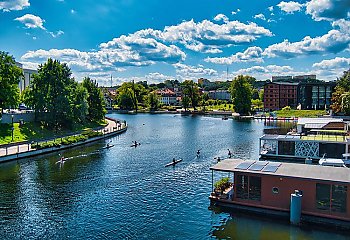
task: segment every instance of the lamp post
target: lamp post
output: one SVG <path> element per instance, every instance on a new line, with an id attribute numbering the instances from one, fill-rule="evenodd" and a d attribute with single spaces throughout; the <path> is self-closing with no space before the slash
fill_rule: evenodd
<path id="1" fill-rule="evenodd" d="M 12 121 L 12 129 L 11 127 L 12 131 L 12 143 L 14 139 L 13 140 L 14 136 L 14 124 L 13 123 L 14 115 L 11 115 Z"/>

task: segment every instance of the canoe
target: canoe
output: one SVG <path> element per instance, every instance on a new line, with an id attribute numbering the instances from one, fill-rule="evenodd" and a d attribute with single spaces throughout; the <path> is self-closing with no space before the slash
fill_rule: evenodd
<path id="1" fill-rule="evenodd" d="M 175 162 L 171 162 L 165 165 L 165 167 L 174 166 L 178 163 L 182 161 L 182 159 L 177 159 L 179 160 L 175 160 Z"/>

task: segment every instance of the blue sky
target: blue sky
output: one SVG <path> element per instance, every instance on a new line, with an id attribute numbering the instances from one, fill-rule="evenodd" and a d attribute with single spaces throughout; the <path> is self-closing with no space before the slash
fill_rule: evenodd
<path id="1" fill-rule="evenodd" d="M 260 80 L 270 79 L 272 75 L 289 75 L 316 74 L 319 79 L 334 80 L 350 67 L 350 0 L 269 1 L 265 0 L 179 0 L 175 1 L 145 0 L 44 0 L 0 0 L 0 50 L 8 52 L 26 67 L 35 68 L 50 57 L 67 63 L 72 70 L 74 76 L 79 82 L 85 75 L 95 79 L 102 85 L 110 85 L 110 76 L 113 75 L 113 85 L 132 80 L 146 80 L 150 82 L 159 82 L 168 79 L 196 79 L 203 77 L 212 80 L 220 80 L 233 79 L 237 74 L 251 75 Z"/>

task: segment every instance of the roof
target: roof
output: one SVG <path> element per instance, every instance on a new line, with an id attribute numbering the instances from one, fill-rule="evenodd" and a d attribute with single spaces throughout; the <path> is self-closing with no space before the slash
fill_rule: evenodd
<path id="1" fill-rule="evenodd" d="M 327 181 L 336 182 L 340 182 L 350 184 L 350 168 L 340 167 L 333 167 L 316 165 L 312 165 L 296 163 L 280 163 L 280 165 L 275 172 L 269 172 L 262 170 L 259 171 L 253 170 L 236 169 L 237 166 L 246 161 L 239 159 L 228 159 L 218 163 L 210 168 L 211 170 L 229 172 L 236 172 L 251 173 L 255 174 L 277 176 L 282 177 L 286 177 L 307 179 Z M 257 162 L 263 162 L 261 161 L 254 161 Z"/>
<path id="2" fill-rule="evenodd" d="M 270 84 L 284 85 L 297 86 L 298 86 L 299 83 L 284 82 L 268 82 L 264 84 L 267 84 L 265 85 Z"/>
<path id="3" fill-rule="evenodd" d="M 301 125 L 308 124 L 308 126 L 320 124 L 323 124 L 323 126 L 331 122 L 343 122 L 343 119 L 333 118 L 298 118 L 298 123 L 296 124 Z"/>

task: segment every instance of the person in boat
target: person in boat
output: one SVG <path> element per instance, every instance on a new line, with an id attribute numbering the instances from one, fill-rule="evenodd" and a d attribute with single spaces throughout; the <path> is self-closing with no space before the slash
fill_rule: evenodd
<path id="1" fill-rule="evenodd" d="M 229 148 L 228 150 L 228 154 L 229 158 L 232 158 L 232 154 Z"/>
<path id="2" fill-rule="evenodd" d="M 201 149 L 197 150 L 197 156 L 201 155 L 200 154 L 200 150 Z"/>
<path id="3" fill-rule="evenodd" d="M 174 157 L 173 159 L 173 164 L 175 164 L 176 163 L 176 159 Z"/>
<path id="4" fill-rule="evenodd" d="M 217 160 L 219 163 L 221 161 L 220 157 L 218 157 Z"/>

